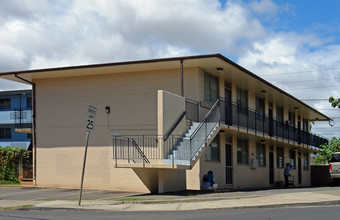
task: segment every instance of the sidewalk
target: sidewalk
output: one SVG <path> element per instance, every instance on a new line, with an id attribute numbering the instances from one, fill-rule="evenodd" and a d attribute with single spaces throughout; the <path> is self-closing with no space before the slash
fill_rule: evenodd
<path id="1" fill-rule="evenodd" d="M 336 205 L 340 204 L 340 187 L 323 187 L 319 188 L 298 188 L 245 191 L 210 193 L 195 192 L 186 192 L 175 194 L 164 194 L 158 195 L 134 193 L 127 193 L 120 195 L 118 192 L 116 198 L 95 197 L 92 193 L 93 199 L 83 199 L 80 207 L 76 198 L 76 189 L 74 192 L 75 197 L 71 200 L 58 199 L 42 200 L 36 199 L 18 200 L 6 199 L 6 196 L 0 200 L 0 207 L 10 209 L 20 208 L 27 210 L 46 210 L 50 209 L 54 210 L 63 209 L 121 211 L 163 211 L 186 210 L 213 209 L 242 208 L 282 207 L 289 207 L 319 205 Z M 97 194 L 103 191 L 89 191 L 87 195 L 90 196 L 92 192 Z M 37 196 L 42 194 L 37 191 Z M 107 190 L 103 195 L 107 195 Z"/>

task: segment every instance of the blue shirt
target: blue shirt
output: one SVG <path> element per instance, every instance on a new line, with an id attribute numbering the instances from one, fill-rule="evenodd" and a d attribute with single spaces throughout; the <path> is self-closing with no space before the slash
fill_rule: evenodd
<path id="1" fill-rule="evenodd" d="M 209 189 L 211 187 L 210 182 L 205 182 L 203 181 L 201 185 L 201 189 Z"/>
<path id="2" fill-rule="evenodd" d="M 285 176 L 289 176 L 289 174 L 291 170 L 291 166 L 287 166 L 284 170 L 284 174 Z"/>
<path id="3" fill-rule="evenodd" d="M 210 186 L 212 187 L 215 182 L 216 182 L 214 177 L 212 173 L 208 173 L 207 176 L 209 183 L 210 181 Z"/>

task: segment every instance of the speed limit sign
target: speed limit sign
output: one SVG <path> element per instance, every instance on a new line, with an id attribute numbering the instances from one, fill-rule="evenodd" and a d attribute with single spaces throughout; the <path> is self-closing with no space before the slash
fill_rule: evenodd
<path id="1" fill-rule="evenodd" d="M 88 106 L 87 121 L 86 126 L 86 130 L 93 133 L 94 129 L 95 118 L 96 116 L 96 110 L 98 110 L 94 107 L 90 105 Z"/>
<path id="2" fill-rule="evenodd" d="M 89 135 L 91 131 L 93 134 L 94 129 L 94 125 L 96 116 L 96 108 L 90 105 L 88 107 L 87 119 L 86 126 L 87 133 L 86 136 L 86 140 L 84 156 L 83 166 L 82 171 L 80 188 L 79 203 L 78 203 L 80 207 L 81 202 L 83 186 L 85 170 L 86 161 L 88 145 Z"/>

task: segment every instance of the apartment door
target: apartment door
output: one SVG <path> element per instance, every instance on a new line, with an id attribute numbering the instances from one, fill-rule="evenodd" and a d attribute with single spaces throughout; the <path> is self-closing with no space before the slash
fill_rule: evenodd
<path id="1" fill-rule="evenodd" d="M 301 184 L 302 182 L 302 171 L 301 158 L 301 154 L 299 151 L 298 158 L 298 183 Z"/>
<path id="2" fill-rule="evenodd" d="M 273 152 L 269 152 L 269 182 L 270 184 L 274 184 L 274 154 Z"/>
<path id="3" fill-rule="evenodd" d="M 301 118 L 299 115 L 298 120 L 298 129 L 297 127 L 298 131 L 298 144 L 301 144 Z"/>
<path id="4" fill-rule="evenodd" d="M 273 118 L 273 112 L 272 103 L 269 103 L 269 112 L 268 110 L 269 116 L 269 136 L 273 137 L 271 136 L 273 136 L 274 125 L 273 121 L 274 123 Z"/>
<path id="5" fill-rule="evenodd" d="M 231 91 L 230 89 L 226 87 L 225 90 L 225 102 L 226 100 L 225 107 L 225 123 L 228 125 L 232 125 L 232 108 L 231 95 Z"/>
<path id="6" fill-rule="evenodd" d="M 232 158 L 232 145 L 230 144 L 226 144 L 226 183 L 228 186 L 232 186 L 233 182 L 233 175 Z"/>

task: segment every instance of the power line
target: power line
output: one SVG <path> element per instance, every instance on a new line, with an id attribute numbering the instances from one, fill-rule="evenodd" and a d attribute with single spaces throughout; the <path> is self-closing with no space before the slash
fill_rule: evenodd
<path id="1" fill-rule="evenodd" d="M 319 81 L 326 81 L 331 80 L 340 79 L 340 77 L 333 77 L 331 78 L 314 79 L 308 80 L 292 81 L 277 82 L 273 82 L 273 84 L 285 84 L 296 83 L 300 83 Z"/>
<path id="2" fill-rule="evenodd" d="M 322 108 L 318 109 L 318 110 L 322 110 L 333 111 L 339 111 L 340 113 L 340 109 L 339 108 L 329 109 L 320 109 Z"/>
<path id="3" fill-rule="evenodd" d="M 333 70 L 339 70 L 340 68 L 328 68 L 330 69 L 326 69 L 312 70 L 306 71 L 292 72 L 282 73 L 274 74 L 262 75 L 265 76 L 273 76 L 282 75 L 295 74 L 304 73 L 319 72 Z"/>
<path id="4" fill-rule="evenodd" d="M 329 99 L 300 99 L 301 101 L 308 102 L 321 101 L 329 101 Z"/>
<path id="5" fill-rule="evenodd" d="M 319 88 L 326 88 L 331 87 L 340 86 L 339 84 L 335 84 L 337 85 L 323 86 L 314 87 L 304 88 L 300 88 L 286 89 L 289 90 L 305 90 Z"/>

